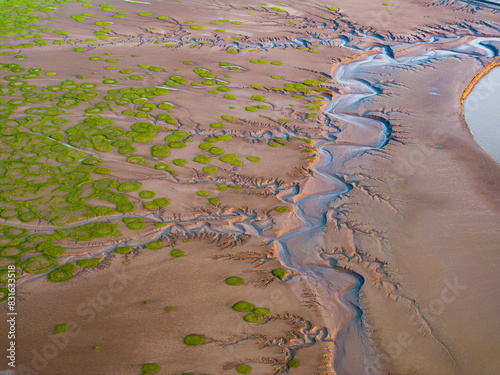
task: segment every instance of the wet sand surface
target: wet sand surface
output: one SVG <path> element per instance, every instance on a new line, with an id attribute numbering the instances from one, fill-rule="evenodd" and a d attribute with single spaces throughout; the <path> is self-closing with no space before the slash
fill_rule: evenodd
<path id="1" fill-rule="evenodd" d="M 461 97 L 475 76 L 497 56 L 500 47 L 499 14 L 493 9 L 460 2 L 401 2 L 378 4 L 361 0 L 329 5 L 292 1 L 263 4 L 256 2 L 201 1 L 134 3 L 115 0 L 108 2 L 69 2 L 33 13 L 40 16 L 39 46 L 23 47 L 22 31 L 4 31 L 2 66 L 2 181 L 1 278 L 7 280 L 7 266 L 14 263 L 17 273 L 16 374 L 139 374 L 154 370 L 159 374 L 493 374 L 499 372 L 498 276 L 500 233 L 500 166 L 475 143 L 462 114 Z M 203 338 L 201 345 L 188 345 L 190 334 Z M 6 8 L 4 13 L 17 20 L 22 16 Z M 2 357 L 0 371 L 13 369 Z M 0 346 L 8 348 L 7 336 L 1 335 Z"/>

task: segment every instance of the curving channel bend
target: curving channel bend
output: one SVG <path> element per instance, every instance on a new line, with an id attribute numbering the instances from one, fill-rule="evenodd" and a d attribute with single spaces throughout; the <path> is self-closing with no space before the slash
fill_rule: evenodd
<path id="1" fill-rule="evenodd" d="M 353 187 L 336 174 L 346 161 L 366 151 L 383 148 L 391 139 L 391 126 L 389 120 L 364 117 L 356 112 L 362 102 L 368 98 L 380 94 L 379 90 L 368 83 L 359 79 L 360 72 L 368 72 L 374 68 L 400 65 L 411 66 L 424 63 L 432 59 L 464 55 L 485 58 L 496 57 L 498 53 L 494 45 L 500 42 L 500 38 L 478 38 L 463 37 L 455 39 L 461 43 L 453 49 L 432 49 L 432 42 L 443 41 L 444 38 L 436 38 L 430 43 L 422 43 L 418 50 L 413 49 L 411 54 L 396 58 L 392 54 L 390 48 L 385 48 L 363 60 L 352 62 L 337 68 L 335 74 L 335 80 L 343 86 L 343 93 L 331 102 L 325 113 L 329 118 L 337 120 L 357 128 L 360 138 L 369 142 L 347 145 L 332 144 L 336 136 L 329 133 L 326 140 L 315 140 L 319 155 L 317 163 L 313 168 L 313 176 L 308 179 L 299 192 L 282 200 L 294 205 L 293 222 L 299 222 L 283 232 L 276 240 L 279 256 L 284 265 L 298 272 L 315 285 L 321 303 L 328 312 L 327 325 L 329 332 L 328 338 L 336 344 L 331 371 L 338 374 L 371 374 L 380 373 L 375 357 L 370 351 L 368 337 L 362 333 L 362 313 L 358 301 L 358 292 L 364 281 L 361 276 L 345 269 L 320 267 L 311 264 L 320 263 L 318 252 L 322 244 L 322 238 L 327 226 L 329 212 L 333 210 L 335 201 Z M 349 360 L 348 356 L 357 356 L 356 361 Z M 353 354 L 350 349 L 357 349 L 358 353 Z"/>

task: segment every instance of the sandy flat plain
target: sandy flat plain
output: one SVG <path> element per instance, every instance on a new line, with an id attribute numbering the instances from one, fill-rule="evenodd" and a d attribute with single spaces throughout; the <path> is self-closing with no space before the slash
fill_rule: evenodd
<path id="1" fill-rule="evenodd" d="M 500 374 L 499 337 L 500 166 L 476 144 L 463 117 L 461 99 L 472 80 L 494 61 L 500 47 L 500 13 L 495 9 L 457 1 L 393 1 L 340 0 L 336 2 L 278 1 L 266 4 L 255 1 L 47 1 L 38 3 L 17 1 L 1 2 L 0 84 L 0 257 L 2 352 L 15 345 L 15 360 L 1 355 L 0 374 L 63 375 L 218 374 L 446 374 Z M 9 311 L 16 314 L 15 339 L 7 336 Z M 15 277 L 15 306 L 8 303 L 8 281 Z"/>

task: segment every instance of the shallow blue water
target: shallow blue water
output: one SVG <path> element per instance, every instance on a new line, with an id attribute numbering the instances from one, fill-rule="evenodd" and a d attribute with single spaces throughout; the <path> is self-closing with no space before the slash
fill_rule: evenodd
<path id="1" fill-rule="evenodd" d="M 493 158 L 500 165 L 500 103 L 498 98 L 500 97 L 500 66 L 495 68 L 478 82 L 464 103 L 464 116 L 475 141 L 479 146 Z"/>

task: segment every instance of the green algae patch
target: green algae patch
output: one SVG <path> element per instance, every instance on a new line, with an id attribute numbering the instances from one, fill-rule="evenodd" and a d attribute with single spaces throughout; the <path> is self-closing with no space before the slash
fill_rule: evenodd
<path id="1" fill-rule="evenodd" d="M 21 264 L 21 268 L 28 273 L 39 273 L 54 267 L 58 263 L 54 258 L 44 255 L 40 256 L 37 256 L 29 258 Z"/>
<path id="2" fill-rule="evenodd" d="M 244 374 L 248 374 L 252 371 L 252 367 L 249 365 L 244 364 L 236 366 L 236 371 L 239 373 Z"/>
<path id="3" fill-rule="evenodd" d="M 165 163 L 158 163 L 156 164 L 155 164 L 154 168 L 157 170 L 170 170 L 171 166 Z"/>
<path id="4" fill-rule="evenodd" d="M 233 310 L 237 311 L 238 312 L 250 312 L 255 309 L 255 306 L 252 304 L 248 302 L 244 301 L 239 301 L 232 306 Z"/>
<path id="5" fill-rule="evenodd" d="M 231 277 L 229 277 L 225 279 L 225 283 L 228 285 L 235 286 L 244 284 L 244 282 L 243 278 L 235 276 Z"/>
<path id="6" fill-rule="evenodd" d="M 187 164 L 187 161 L 183 159 L 175 159 L 172 161 L 174 165 L 179 166 L 183 166 Z"/>
<path id="7" fill-rule="evenodd" d="M 52 271 L 48 274 L 48 278 L 50 281 L 57 282 L 62 282 L 71 279 L 73 276 L 74 271 L 76 270 L 76 266 L 72 264 L 65 264 L 61 266 Z"/>
<path id="8" fill-rule="evenodd" d="M 119 254 L 127 254 L 131 252 L 133 248 L 132 246 L 123 246 L 115 249 L 114 252 L 118 253 Z"/>
<path id="9" fill-rule="evenodd" d="M 273 269 L 272 272 L 273 275 L 281 279 L 284 279 L 287 275 L 287 271 L 283 269 Z"/>
<path id="10" fill-rule="evenodd" d="M 270 315 L 270 310 L 269 308 L 259 307 L 255 309 L 254 308 L 253 313 L 258 314 L 263 316 L 267 316 Z"/>
<path id="11" fill-rule="evenodd" d="M 161 368 L 158 364 L 152 363 L 145 363 L 141 368 L 142 374 L 140 375 L 145 375 L 158 372 Z"/>
<path id="12" fill-rule="evenodd" d="M 117 187 L 117 190 L 121 192 L 133 192 L 138 191 L 141 187 L 141 185 L 137 183 L 131 182 L 127 182 L 122 184 Z"/>
<path id="13" fill-rule="evenodd" d="M 89 241 L 95 238 L 106 238 L 118 234 L 116 229 L 116 225 L 106 222 L 96 222 L 94 223 L 86 224 L 76 227 L 64 229 L 54 231 L 60 235 L 64 238 L 67 237 L 72 238 L 79 241 Z"/>
<path id="14" fill-rule="evenodd" d="M 58 333 L 62 333 L 66 332 L 71 328 L 70 325 L 66 324 L 60 324 L 55 327 L 55 331 Z"/>
<path id="15" fill-rule="evenodd" d="M 217 122 L 213 122 L 215 123 L 211 123 L 210 126 L 212 128 L 220 129 L 225 127 L 225 124 L 223 123 Z"/>
<path id="16" fill-rule="evenodd" d="M 214 155 L 219 155 L 224 153 L 225 151 L 224 149 L 217 147 L 213 147 L 211 148 L 210 148 L 209 152 Z"/>
<path id="17" fill-rule="evenodd" d="M 210 157 L 206 156 L 197 156 L 195 157 L 194 157 L 193 161 L 200 163 L 205 164 L 209 163 L 211 161 Z"/>
<path id="18" fill-rule="evenodd" d="M 176 257 L 176 258 L 184 256 L 185 252 L 183 250 L 179 249 L 173 249 L 170 253 L 170 254 L 172 257 Z"/>
<path id="19" fill-rule="evenodd" d="M 262 319 L 260 315 L 253 313 L 249 313 L 243 317 L 244 320 L 251 323 L 259 323 L 261 320 Z"/>
<path id="20" fill-rule="evenodd" d="M 162 242 L 161 240 L 157 240 L 145 245 L 144 247 L 151 250 L 158 250 L 162 248 Z"/>
<path id="21" fill-rule="evenodd" d="M 195 346 L 203 344 L 205 342 L 205 338 L 203 335 L 195 334 L 189 334 L 191 335 L 187 335 L 184 339 L 184 343 L 187 345 L 191 346 Z"/>
<path id="22" fill-rule="evenodd" d="M 218 205 L 220 204 L 220 200 L 217 198 L 210 198 L 209 201 L 210 204 L 214 205 Z"/>
<path id="23" fill-rule="evenodd" d="M 139 197 L 142 199 L 151 199 L 155 198 L 155 194 L 156 195 L 153 191 L 144 190 L 139 193 Z"/>
<path id="24" fill-rule="evenodd" d="M 204 172 L 208 174 L 213 174 L 217 172 L 218 170 L 218 168 L 216 167 L 204 167 L 203 169 L 203 173 Z"/>
<path id="25" fill-rule="evenodd" d="M 77 261 L 77 265 L 80 267 L 85 268 L 90 268 L 95 267 L 99 265 L 101 261 L 100 259 L 95 259 L 81 259 Z"/>
<path id="26" fill-rule="evenodd" d="M 281 213 L 289 212 L 289 208 L 285 206 L 279 206 L 275 207 L 275 209 L 277 212 L 283 212 Z"/>

